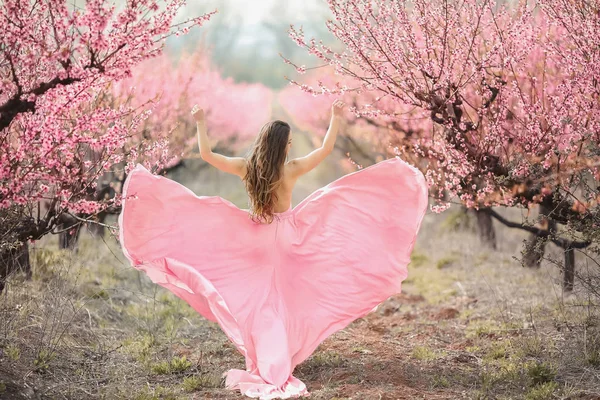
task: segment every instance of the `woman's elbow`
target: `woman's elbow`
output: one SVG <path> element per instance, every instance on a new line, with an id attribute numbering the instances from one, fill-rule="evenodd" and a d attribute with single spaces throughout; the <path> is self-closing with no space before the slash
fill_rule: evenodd
<path id="1" fill-rule="evenodd" d="M 322 152 L 323 152 L 325 156 L 327 156 L 332 153 L 334 149 L 334 145 L 323 145 L 322 148 Z"/>
<path id="2" fill-rule="evenodd" d="M 209 161 L 212 155 L 212 151 L 210 150 L 204 150 L 200 151 L 200 157 L 205 161 Z"/>

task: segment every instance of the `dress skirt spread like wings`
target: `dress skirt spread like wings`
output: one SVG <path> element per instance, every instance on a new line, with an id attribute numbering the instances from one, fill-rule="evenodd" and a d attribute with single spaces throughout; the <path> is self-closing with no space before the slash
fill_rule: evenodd
<path id="1" fill-rule="evenodd" d="M 428 205 L 428 193 L 425 179 L 420 171 L 396 157 L 344 176 L 311 194 L 293 209 L 277 214 L 273 224 L 262 224 L 251 221 L 248 212 L 217 196 L 198 196 L 177 182 L 152 174 L 139 164 L 132 170 L 124 185 L 122 210 L 119 219 L 121 244 L 125 255 L 134 267 L 145 272 L 152 281 L 166 288 L 185 301 L 204 317 L 219 324 L 224 332 L 246 359 L 246 370 L 229 370 L 225 384 L 249 396 L 264 399 L 297 397 L 308 394 L 305 385 L 292 375 L 294 368 L 310 356 L 325 338 L 366 314 L 390 296 L 400 292 L 416 237 Z"/>

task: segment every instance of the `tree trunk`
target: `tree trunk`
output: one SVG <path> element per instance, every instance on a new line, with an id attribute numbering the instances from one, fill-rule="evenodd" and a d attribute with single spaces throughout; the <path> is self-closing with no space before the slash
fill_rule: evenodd
<path id="1" fill-rule="evenodd" d="M 73 218 L 67 215 L 63 214 L 60 219 L 61 219 L 61 223 L 58 225 L 58 229 L 64 229 L 68 228 L 72 226 L 74 228 L 63 231 L 59 233 L 59 249 L 75 249 L 78 239 L 81 224 L 75 225 L 78 221 Z"/>
<path id="2" fill-rule="evenodd" d="M 92 222 L 87 224 L 88 230 L 92 235 L 95 238 L 104 238 L 105 228 L 103 225 L 100 225 Z M 107 212 L 102 212 L 98 214 L 98 222 L 103 223 L 105 222 L 107 216 Z"/>
<path id="3" fill-rule="evenodd" d="M 6 279 L 10 274 L 19 270 L 24 271 L 28 280 L 32 278 L 32 274 L 27 241 L 18 248 L 14 248 L 4 252 L 5 253 L 0 254 L 0 293 L 2 292 L 5 286 Z"/>
<path id="4" fill-rule="evenodd" d="M 104 226 L 92 223 L 88 223 L 88 230 L 94 238 L 100 238 L 104 237 L 104 234 L 105 230 Z"/>
<path id="5" fill-rule="evenodd" d="M 575 268 L 575 254 L 573 248 L 567 248 L 565 251 L 564 268 L 563 291 L 572 291 L 574 286 Z"/>
<path id="6" fill-rule="evenodd" d="M 524 250 L 523 258 L 523 262 L 526 267 L 531 268 L 539 268 L 544 254 L 547 242 L 546 238 L 544 238 L 535 234 L 530 234 L 526 242 Z"/>
<path id="7" fill-rule="evenodd" d="M 524 266 L 531 268 L 539 268 L 545 252 L 545 248 L 548 241 L 546 237 L 535 234 L 530 234 L 525 246 L 523 260 Z M 550 212 L 544 206 L 540 205 L 540 214 L 541 220 L 538 225 L 552 234 L 556 233 L 557 226 L 556 222 L 552 219 L 545 216 Z"/>
<path id="8" fill-rule="evenodd" d="M 489 213 L 484 212 L 480 210 L 474 210 L 477 220 L 477 224 L 479 231 L 482 243 L 492 249 L 497 250 L 497 245 L 496 236 L 493 224 L 492 217 Z"/>
<path id="9" fill-rule="evenodd" d="M 59 233 L 59 249 L 69 249 L 73 250 L 77 244 L 80 229 L 78 225 L 77 227 L 73 228 L 74 232 L 72 234 L 70 230 Z"/>

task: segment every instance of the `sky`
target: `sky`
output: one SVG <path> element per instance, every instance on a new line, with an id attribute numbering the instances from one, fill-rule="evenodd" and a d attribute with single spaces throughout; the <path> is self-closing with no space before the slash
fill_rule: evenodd
<path id="1" fill-rule="evenodd" d="M 273 36 L 287 36 L 287 30 L 290 24 L 297 26 L 302 25 L 319 25 L 323 27 L 330 14 L 328 9 L 326 0 L 257 0 L 253 1 L 243 0 L 188 0 L 185 10 L 178 15 L 178 19 L 186 19 L 191 15 L 201 15 L 206 12 L 218 10 L 218 14 L 212 17 L 210 21 L 203 26 L 202 31 L 209 32 L 221 28 L 218 34 L 224 36 L 231 34 L 236 35 L 236 46 L 255 46 L 268 45 L 273 42 Z M 266 33 L 265 24 L 277 25 L 277 29 Z M 223 25 L 229 28 L 222 31 Z"/>
<path id="2" fill-rule="evenodd" d="M 298 21 L 312 19 L 319 10 L 326 8 L 326 4 L 325 0 L 257 0 L 253 1 L 243 0 L 210 0 L 208 1 L 203 1 L 204 7 L 211 9 L 217 8 L 220 12 L 232 17 L 240 17 L 244 25 L 251 25 L 259 23 L 272 18 L 283 18 L 293 16 L 294 20 Z M 277 6 L 280 12 L 285 12 L 285 15 L 274 15 L 273 9 Z"/>
<path id="3" fill-rule="evenodd" d="M 242 16 L 245 25 L 251 25 L 259 23 L 268 17 L 269 12 L 277 0 L 259 0 L 255 1 L 239 0 L 230 0 L 231 6 L 227 5 L 223 12 L 236 14 Z"/>
<path id="4" fill-rule="evenodd" d="M 188 0 L 186 7 L 178 16 L 179 20 L 203 14 L 217 9 L 218 13 L 200 28 L 183 37 L 175 37 L 167 42 L 167 47 L 177 52 L 181 49 L 192 48 L 198 43 L 205 43 L 210 50 L 212 62 L 219 68 L 225 76 L 230 76 L 240 82 L 260 82 L 274 88 L 288 84 L 284 77 L 295 71 L 290 66 L 282 67 L 283 63 L 280 53 L 301 65 L 313 62 L 309 57 L 308 52 L 298 47 L 288 35 L 289 25 L 303 26 L 306 36 L 326 40 L 330 40 L 325 24 L 330 15 L 326 0 L 257 0 L 253 1 L 243 0 Z"/>

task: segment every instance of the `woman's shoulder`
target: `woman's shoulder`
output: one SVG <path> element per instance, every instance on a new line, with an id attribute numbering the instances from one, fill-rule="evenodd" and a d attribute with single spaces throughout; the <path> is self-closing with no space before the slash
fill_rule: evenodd
<path id="1" fill-rule="evenodd" d="M 299 166 L 298 160 L 296 159 L 291 159 L 284 164 L 284 175 L 287 175 L 287 177 L 292 178 L 297 178 L 297 173 Z"/>

